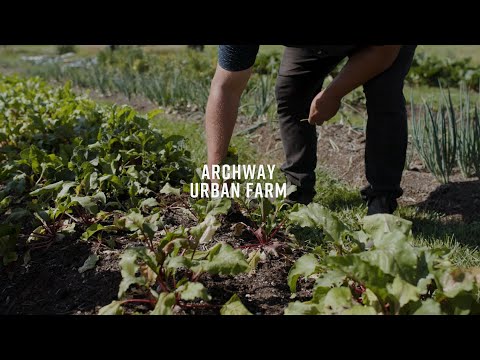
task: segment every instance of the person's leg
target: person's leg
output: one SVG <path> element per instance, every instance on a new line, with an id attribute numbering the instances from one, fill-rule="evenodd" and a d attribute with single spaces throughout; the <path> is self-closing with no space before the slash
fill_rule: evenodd
<path id="1" fill-rule="evenodd" d="M 407 117 L 405 99 L 403 93 L 404 80 L 411 66 L 416 46 L 404 45 L 392 66 L 384 72 L 366 83 L 363 88 L 366 97 L 368 117 L 367 127 L 365 157 L 366 177 L 369 185 L 361 191 L 363 198 L 369 203 L 369 214 L 378 213 L 393 213 L 397 206 L 396 199 L 401 196 L 403 192 L 400 186 L 406 155 L 408 135 Z M 371 203 L 376 199 L 377 203 Z"/>
<path id="2" fill-rule="evenodd" d="M 207 154 L 209 169 L 215 164 L 219 164 L 223 161 L 227 154 L 229 143 L 232 136 L 238 113 L 240 98 L 249 80 L 259 47 L 255 45 L 249 46 L 219 45 L 218 65 L 212 82 L 208 101 L 206 109 L 206 118 L 205 122 L 207 146 Z"/>
<path id="3" fill-rule="evenodd" d="M 312 201 L 315 194 L 315 170 L 317 159 L 317 135 L 315 126 L 300 120 L 308 118 L 311 103 L 316 94 L 321 91 L 324 79 L 329 72 L 341 61 L 342 57 L 323 57 L 316 51 L 306 48 L 294 48 L 286 47 L 276 83 L 276 96 L 281 134 L 286 160 L 281 169 L 286 176 L 287 182 L 297 186 L 297 192 L 289 196 L 290 200 L 306 204 Z"/>

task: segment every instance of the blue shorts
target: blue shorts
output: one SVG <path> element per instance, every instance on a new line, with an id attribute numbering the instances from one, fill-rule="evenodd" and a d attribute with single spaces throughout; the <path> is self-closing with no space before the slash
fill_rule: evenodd
<path id="1" fill-rule="evenodd" d="M 219 45 L 218 58 L 218 62 L 220 66 L 225 70 L 234 72 L 248 69 L 254 65 L 258 51 L 259 51 L 259 45 Z"/>

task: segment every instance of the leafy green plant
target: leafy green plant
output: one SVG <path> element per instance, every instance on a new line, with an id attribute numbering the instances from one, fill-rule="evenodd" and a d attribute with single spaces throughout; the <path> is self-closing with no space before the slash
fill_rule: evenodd
<path id="1" fill-rule="evenodd" d="M 256 238 L 257 243 L 243 246 L 245 248 L 261 248 L 273 246 L 273 248 L 282 245 L 276 239 L 282 230 L 285 230 L 285 226 L 287 219 L 289 204 L 284 198 L 278 198 L 272 201 L 264 196 L 259 198 L 242 198 L 238 199 L 241 206 L 245 208 L 248 215 L 249 220 L 251 220 L 251 224 L 247 224 L 243 222 L 235 224 L 234 229 L 235 236 L 240 236 L 244 229 Z M 297 188 L 292 185 L 287 190 L 287 196 Z"/>
<path id="2" fill-rule="evenodd" d="M 222 214 L 226 214 L 230 208 L 232 204 L 230 199 L 226 198 L 218 197 L 220 198 L 215 198 L 209 201 L 206 199 L 201 199 L 197 201 L 192 204 L 192 208 L 194 211 L 199 222 L 204 221 L 206 217 L 210 214 L 215 216 Z"/>
<path id="3" fill-rule="evenodd" d="M 99 314 L 119 314 L 124 312 L 122 305 L 130 303 L 147 303 L 150 309 L 146 311 L 153 315 L 170 315 L 182 309 L 209 307 L 207 303 L 211 298 L 204 286 L 198 281 L 202 274 L 207 272 L 212 274 L 233 275 L 246 271 L 249 267 L 241 251 L 233 249 L 230 245 L 223 243 L 218 243 L 209 249 L 202 251 L 198 250 L 199 245 L 203 246 L 211 241 L 220 224 L 215 216 L 226 211 L 221 210 L 214 204 L 206 204 L 208 210 L 202 222 L 195 226 L 190 228 L 179 227 L 173 230 L 167 231 L 161 239 L 155 240 L 155 234 L 162 221 L 154 214 L 156 221 L 148 220 L 138 213 L 132 212 L 116 224 L 134 232 L 135 236 L 139 236 L 147 240 L 148 246 L 137 247 L 126 250 L 121 259 L 120 263 L 122 278 L 118 295 L 119 299 L 104 307 L 100 310 Z M 231 299 L 221 313 L 230 313 L 238 311 L 239 306 L 235 299 Z M 132 292 L 127 291 L 133 284 L 136 290 Z M 201 299 L 202 303 L 194 302 Z"/>
<path id="4" fill-rule="evenodd" d="M 0 149 L 0 216 L 5 215 L 4 220 L 13 223 L 20 220 L 30 222 L 35 229 L 29 236 L 32 247 L 47 246 L 53 241 L 64 236 L 67 229 L 81 231 L 88 240 L 88 232 L 103 230 L 99 234 L 112 230 L 111 216 L 115 211 L 126 212 L 131 208 L 138 208 L 142 211 L 148 211 L 155 206 L 155 195 L 168 184 L 174 186 L 192 177 L 193 167 L 182 137 L 176 136 L 164 137 L 158 130 L 151 128 L 149 122 L 159 112 L 153 112 L 146 116 L 139 116 L 131 107 L 100 106 L 85 97 L 76 96 L 71 90 L 69 82 L 61 89 L 52 89 L 38 79 L 22 79 L 15 77 L 0 77 L 0 107 L 5 110 L 0 113 L 0 139 L 3 145 Z"/>
<path id="5" fill-rule="evenodd" d="M 473 64 L 470 58 L 457 59 L 447 58 L 439 58 L 417 50 L 415 55 L 409 72 L 407 76 L 407 81 L 412 84 L 424 85 L 436 87 L 442 84 L 445 86 L 457 86 L 463 81 L 468 87 L 473 89 L 478 87 L 480 76 L 480 67 Z"/>
<path id="6" fill-rule="evenodd" d="M 412 98 L 412 118 L 411 122 L 412 126 L 412 135 L 413 143 L 416 149 L 425 165 L 440 182 L 447 183 L 451 174 L 456 161 L 457 145 L 457 125 L 456 116 L 449 90 L 447 99 L 442 92 L 442 100 L 438 111 L 434 111 L 428 103 L 424 102 L 422 110 L 419 116 L 416 116 Z"/>
<path id="7" fill-rule="evenodd" d="M 315 253 L 305 255 L 298 260 L 289 272 L 288 281 L 292 292 L 296 292 L 296 283 L 300 277 L 315 276 L 316 280 L 312 292 L 312 300 L 305 302 L 293 302 L 285 309 L 285 314 L 449 314 L 475 314 L 480 312 L 480 303 L 478 297 L 480 286 L 480 270 L 475 268 L 467 269 L 454 268 L 449 261 L 447 252 L 442 249 L 430 249 L 412 246 L 411 222 L 391 215 L 383 214 L 368 216 L 361 221 L 362 231 L 352 231 L 321 207 L 312 204 L 290 214 L 291 219 L 303 226 L 321 226 L 333 241 L 341 241 L 342 237 L 349 236 L 354 245 L 349 252 L 326 254 L 320 249 Z"/>
<path id="8" fill-rule="evenodd" d="M 478 105 L 471 106 L 470 96 L 469 95 L 468 90 L 463 87 L 460 90 L 460 104 L 458 126 L 458 137 L 457 156 L 458 164 L 463 176 L 467 178 L 480 173 L 480 120 L 479 116 Z"/>

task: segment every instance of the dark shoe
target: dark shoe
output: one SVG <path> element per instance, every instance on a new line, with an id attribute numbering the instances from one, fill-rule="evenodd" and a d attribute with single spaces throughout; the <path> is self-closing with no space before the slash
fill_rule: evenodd
<path id="1" fill-rule="evenodd" d="M 367 202 L 368 210 L 366 215 L 383 214 L 392 214 L 398 208 L 398 204 L 396 199 L 403 194 L 403 190 L 399 188 L 396 191 L 387 193 L 383 192 L 377 192 L 369 185 L 362 189 L 361 192 L 362 199 Z"/>
<path id="2" fill-rule="evenodd" d="M 392 214 L 397 209 L 398 205 L 396 200 L 389 196 L 379 196 L 371 198 L 367 202 L 368 208 L 367 215 L 382 214 Z"/>
<path id="3" fill-rule="evenodd" d="M 314 190 L 307 191 L 305 190 L 299 189 L 287 196 L 287 197 L 284 201 L 292 206 L 297 203 L 307 205 L 312 202 L 315 195 L 315 194 Z"/>

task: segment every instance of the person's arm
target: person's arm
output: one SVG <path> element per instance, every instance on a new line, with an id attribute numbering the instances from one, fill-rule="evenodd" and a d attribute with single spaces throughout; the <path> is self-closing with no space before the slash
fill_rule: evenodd
<path id="1" fill-rule="evenodd" d="M 225 70 L 218 64 L 214 77 L 212 81 L 210 93 L 206 109 L 206 122 L 205 120 L 208 164 L 210 171 L 212 165 L 220 164 L 225 159 L 233 132 L 237 117 L 240 98 L 246 86 L 252 72 L 252 67 L 242 71 L 233 72 Z"/>
<path id="2" fill-rule="evenodd" d="M 361 85 L 383 72 L 391 66 L 397 57 L 402 45 L 386 45 L 384 46 L 369 46 L 359 51 L 350 57 L 346 65 L 325 90 L 321 91 L 312 101 L 309 118 L 309 123 L 319 125 L 335 116 L 339 109 L 343 97 Z"/>

